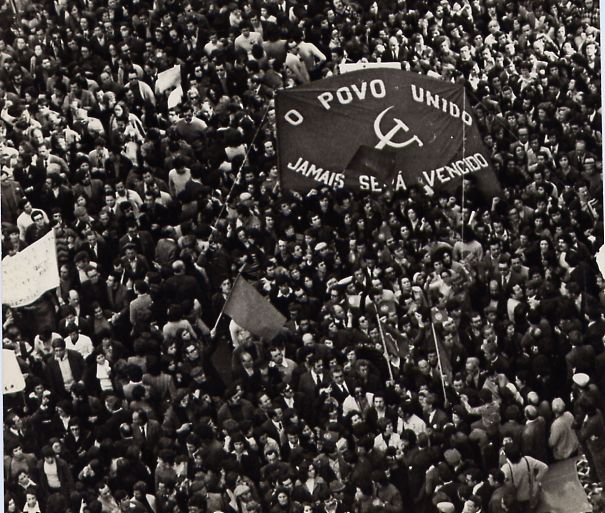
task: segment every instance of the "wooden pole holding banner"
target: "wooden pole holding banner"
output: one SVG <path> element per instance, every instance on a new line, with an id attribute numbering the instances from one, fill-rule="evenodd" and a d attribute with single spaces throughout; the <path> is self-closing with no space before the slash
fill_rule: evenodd
<path id="1" fill-rule="evenodd" d="M 437 352 L 438 366 L 442 387 L 444 398 L 444 404 L 446 408 L 448 405 L 448 401 L 446 393 L 444 375 L 442 365 L 441 358 L 437 336 L 434 324 L 431 318 L 430 320 L 430 324 L 435 346 L 436 354 Z"/>
<path id="2" fill-rule="evenodd" d="M 376 308 L 376 318 L 378 325 L 380 335 L 383 347 L 384 355 L 387 362 L 390 381 L 393 381 L 394 379 L 393 373 L 387 348 L 386 342 L 383 330 L 378 311 L 378 308 Z"/>
<path id="3" fill-rule="evenodd" d="M 227 207 L 233 193 L 240 180 L 243 167 L 248 161 L 248 157 L 251 150 L 263 125 L 267 115 L 270 109 L 270 105 L 267 106 L 258 127 L 251 141 L 249 146 L 246 150 L 244 158 L 238 169 L 232 185 L 225 199 L 214 224 L 211 227 L 211 232 L 209 236 L 208 243 L 212 240 L 217 229 L 219 223 Z M 219 320 L 222 315 L 222 311 L 219 316 Z"/>

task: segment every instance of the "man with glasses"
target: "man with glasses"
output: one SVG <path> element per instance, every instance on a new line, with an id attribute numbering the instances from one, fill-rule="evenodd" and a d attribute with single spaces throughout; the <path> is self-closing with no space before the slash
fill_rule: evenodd
<path id="1" fill-rule="evenodd" d="M 37 210 L 31 213 L 31 217 L 33 224 L 28 227 L 25 233 L 25 242 L 29 245 L 35 242 L 40 239 L 50 231 L 51 227 L 44 215 L 42 211 Z"/>
<path id="2" fill-rule="evenodd" d="M 66 451 L 71 457 L 71 461 L 78 461 L 78 466 L 82 466 L 86 459 L 86 453 L 94 443 L 94 439 L 90 433 L 81 426 L 81 421 L 76 417 L 72 417 L 69 421 L 68 430 L 65 436 L 64 445 Z"/>
<path id="3" fill-rule="evenodd" d="M 112 270 L 112 256 L 110 253 L 104 238 L 100 236 L 95 230 L 89 230 L 86 234 L 86 242 L 81 247 L 82 250 L 87 252 L 91 261 L 96 263 L 99 271 L 103 275 L 105 275 Z"/>
<path id="4" fill-rule="evenodd" d="M 336 399 L 341 406 L 354 389 L 354 382 L 349 378 L 345 377 L 342 367 L 339 365 L 332 370 L 331 397 Z"/>
<path id="5" fill-rule="evenodd" d="M 106 283 L 103 279 L 99 269 L 93 265 L 89 265 L 84 269 L 88 280 L 82 284 L 81 294 L 82 306 L 83 310 L 89 315 L 93 314 L 92 307 L 93 303 L 98 303 L 103 310 L 108 309 L 110 305 L 109 303 L 108 288 Z"/>

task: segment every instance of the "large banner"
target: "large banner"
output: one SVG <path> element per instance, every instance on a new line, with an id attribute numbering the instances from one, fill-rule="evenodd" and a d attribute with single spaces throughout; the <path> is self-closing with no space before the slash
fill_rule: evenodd
<path id="1" fill-rule="evenodd" d="M 14 256 L 7 256 L 2 261 L 2 303 L 12 307 L 18 307 L 25 306 L 34 302 L 45 292 L 59 285 L 59 279 L 54 229 L 47 234 Z"/>
<path id="2" fill-rule="evenodd" d="M 325 186 L 337 188 L 345 187 L 380 192 L 384 186 L 384 176 L 388 176 L 387 184 L 402 190 L 415 183 L 452 192 L 460 186 L 463 177 L 471 180 L 487 197 L 500 193 L 500 186 L 491 165 L 463 86 L 430 78 L 424 75 L 392 69 L 370 69 L 357 71 L 309 83 L 293 89 L 278 91 L 276 104 L 279 166 L 283 188 L 302 192 Z"/>

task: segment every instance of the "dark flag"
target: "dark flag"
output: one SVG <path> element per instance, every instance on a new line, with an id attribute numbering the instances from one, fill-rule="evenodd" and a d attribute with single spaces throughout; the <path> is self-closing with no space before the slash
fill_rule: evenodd
<path id="1" fill-rule="evenodd" d="M 385 337 L 385 343 L 388 354 L 397 358 L 405 358 L 409 352 L 409 339 L 388 323 L 383 322 L 382 326 Z"/>
<path id="2" fill-rule="evenodd" d="M 237 279 L 223 310 L 225 314 L 229 315 L 239 326 L 253 334 L 266 340 L 272 340 L 278 333 L 286 321 L 285 317 L 263 296 L 249 283 L 240 275 Z"/>
<path id="3" fill-rule="evenodd" d="M 366 145 L 361 145 L 357 150 L 345 170 L 345 187 L 352 189 L 359 188 L 360 177 L 365 176 L 371 180 L 373 176 L 381 186 L 391 184 L 395 177 L 395 153 L 386 149 L 379 150 Z"/>

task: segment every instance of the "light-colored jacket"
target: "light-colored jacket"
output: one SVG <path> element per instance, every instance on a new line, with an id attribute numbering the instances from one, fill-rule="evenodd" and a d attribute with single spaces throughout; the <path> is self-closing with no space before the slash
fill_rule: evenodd
<path id="1" fill-rule="evenodd" d="M 551 427 L 548 442 L 549 447 L 552 449 L 554 459 L 558 461 L 569 458 L 576 452 L 579 446 L 579 442 L 576 434 L 572 426 L 574 421 L 574 417 L 570 412 L 566 411 L 562 415 L 555 419 Z"/>
<path id="2" fill-rule="evenodd" d="M 530 473 L 535 474 L 535 481 L 541 482 L 545 474 L 548 469 L 548 465 L 530 456 L 523 456 L 518 463 L 513 463 L 509 460 L 500 468 L 505 476 L 505 483 L 511 485 L 516 489 L 517 493 L 516 499 L 520 502 L 524 502 L 530 500 Z"/>

